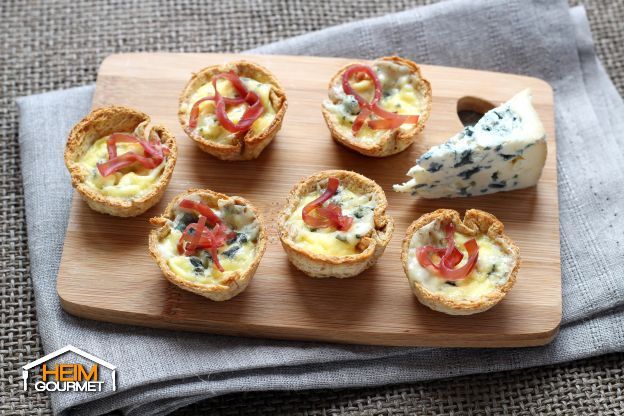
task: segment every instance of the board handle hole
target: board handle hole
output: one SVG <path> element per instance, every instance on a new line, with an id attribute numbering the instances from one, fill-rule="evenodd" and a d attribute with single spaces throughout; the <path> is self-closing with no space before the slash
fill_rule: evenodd
<path id="1" fill-rule="evenodd" d="M 471 96 L 464 96 L 457 101 L 457 115 L 464 126 L 474 126 L 483 116 L 486 112 L 496 107 L 495 105 L 488 101 L 483 99 Z"/>

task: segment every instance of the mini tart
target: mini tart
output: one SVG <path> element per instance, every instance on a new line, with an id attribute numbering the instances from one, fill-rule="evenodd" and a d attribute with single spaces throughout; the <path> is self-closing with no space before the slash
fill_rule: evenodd
<path id="1" fill-rule="evenodd" d="M 370 65 L 376 72 L 382 85 L 383 95 L 379 105 L 385 110 L 403 115 L 419 115 L 418 124 L 405 124 L 390 130 L 373 130 L 365 124 L 354 137 L 352 130 L 353 122 L 361 110 L 354 97 L 345 93 L 342 84 L 343 73 L 353 64 L 344 66 L 330 81 L 328 95 L 329 99 L 322 103 L 322 113 L 333 139 L 339 143 L 366 156 L 383 157 L 395 154 L 404 150 L 415 141 L 417 136 L 423 129 L 431 111 L 432 94 L 430 83 L 422 77 L 419 66 L 415 62 L 395 56 L 378 58 Z M 373 82 L 367 78 L 358 82 L 350 81 L 357 93 L 370 102 L 374 92 Z"/>
<path id="2" fill-rule="evenodd" d="M 453 315 L 469 315 L 485 311 L 500 302 L 515 283 L 517 273 L 521 262 L 518 248 L 504 232 L 504 226 L 497 218 L 486 212 L 474 209 L 466 211 L 463 221 L 457 211 L 448 209 L 440 209 L 431 213 L 425 214 L 411 224 L 406 233 L 403 243 L 401 256 L 404 270 L 415 295 L 422 304 L 434 310 Z M 442 247 L 446 245 L 444 226 L 451 221 L 455 226 L 455 244 L 465 257 L 457 267 L 461 267 L 466 262 L 467 254 L 463 244 L 470 239 L 475 238 L 479 247 L 479 255 L 475 267 L 465 279 L 448 281 L 431 270 L 422 267 L 416 256 L 416 250 L 420 247 L 427 245 Z"/>
<path id="3" fill-rule="evenodd" d="M 162 271 L 167 280 L 179 287 L 215 301 L 225 301 L 244 291 L 249 284 L 258 266 L 266 248 L 267 236 L 263 220 L 258 210 L 245 199 L 237 196 L 229 196 L 208 190 L 191 189 L 173 198 L 161 216 L 149 219 L 152 224 L 158 227 L 150 232 L 149 239 L 150 254 Z M 177 244 L 186 226 L 198 221 L 198 214 L 192 211 L 180 208 L 179 203 L 185 199 L 200 202 L 210 207 L 236 235 L 223 246 L 218 249 L 218 258 L 225 272 L 220 272 L 214 265 L 208 252 L 200 249 L 194 256 L 186 256 L 177 252 Z"/>
<path id="4" fill-rule="evenodd" d="M 238 61 L 225 64 L 207 67 L 192 76 L 182 92 L 179 103 L 179 120 L 186 134 L 195 141 L 201 150 L 223 160 L 248 160 L 257 158 L 265 147 L 271 142 L 280 129 L 287 106 L 286 95 L 275 77 L 265 67 L 246 61 Z M 248 90 L 258 94 L 263 104 L 264 112 L 246 132 L 232 133 L 222 127 L 215 115 L 215 105 L 212 100 L 200 104 L 200 114 L 196 128 L 192 129 L 189 125 L 190 112 L 195 102 L 203 98 L 214 95 L 212 79 L 216 74 L 232 72 L 239 76 Z M 227 106 L 228 117 L 235 123 L 239 121 L 246 107 L 246 104 Z M 219 80 L 216 85 L 223 96 L 232 97 L 236 95 L 229 81 Z"/>
<path id="5" fill-rule="evenodd" d="M 95 109 L 77 124 L 70 133 L 64 153 L 64 160 L 71 176 L 72 184 L 91 208 L 98 212 L 121 217 L 131 217 L 141 214 L 154 205 L 161 199 L 170 180 L 177 158 L 177 149 L 175 137 L 164 127 L 159 125 L 153 126 L 149 131 L 150 117 L 146 114 L 123 106 L 112 106 Z M 160 165 L 152 169 L 148 169 L 137 163 L 111 175 L 104 177 L 98 171 L 97 164 L 108 160 L 106 141 L 112 133 L 130 133 L 139 138 L 159 141 L 169 149 L 169 153 Z M 142 152 L 141 146 L 135 143 L 117 143 L 118 156 L 130 151 Z"/>
<path id="6" fill-rule="evenodd" d="M 372 180 L 353 172 L 341 170 L 331 170 L 318 173 L 303 180 L 292 189 L 287 199 L 286 205 L 280 213 L 278 219 L 279 237 L 291 263 L 310 277 L 330 277 L 345 278 L 355 276 L 372 266 L 383 253 L 392 235 L 394 227 L 394 220 L 386 214 L 387 202 L 384 192 L 379 185 Z M 340 185 L 336 194 L 329 201 L 340 205 L 344 214 L 353 218 L 353 223 L 348 231 L 340 231 L 330 228 L 311 229 L 302 219 L 302 208 L 323 193 L 331 176 L 340 180 Z"/>

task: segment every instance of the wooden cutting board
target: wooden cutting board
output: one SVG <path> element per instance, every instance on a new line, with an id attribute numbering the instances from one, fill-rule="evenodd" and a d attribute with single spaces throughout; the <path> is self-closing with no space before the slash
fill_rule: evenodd
<path id="1" fill-rule="evenodd" d="M 558 202 L 552 89 L 540 79 L 499 73 L 422 65 L 422 73 L 433 85 L 433 111 L 425 129 L 415 144 L 398 155 L 381 159 L 363 157 L 333 142 L 319 110 L 331 76 L 350 59 L 285 56 L 246 56 L 230 54 L 182 54 L 152 53 L 111 55 L 100 66 L 93 107 L 120 103 L 150 114 L 153 122 L 166 125 L 178 139 L 179 157 L 172 180 L 162 201 L 142 216 L 125 219 L 94 213 L 75 193 L 56 287 L 65 311 L 86 318 L 125 324 L 246 336 L 380 345 L 493 347 L 541 345 L 550 342 L 557 333 L 561 315 L 561 289 Z M 458 100 L 471 95 L 498 105 L 528 86 L 533 90 L 534 103 L 548 133 L 548 157 L 539 186 L 529 189 L 472 198 L 425 200 L 393 192 L 390 187 L 407 179 L 405 174 L 420 154 L 463 128 L 457 114 Z M 252 201 L 266 216 L 271 240 L 253 281 L 244 293 L 229 301 L 218 303 L 184 291 L 168 283 L 147 252 L 148 218 L 159 214 L 174 195 L 190 188 L 207 188 L 231 195 L 240 195 Z M 466 209 L 476 208 L 491 212 L 504 222 L 507 232 L 520 248 L 523 261 L 515 286 L 502 303 L 482 314 L 470 316 L 448 316 L 421 306 L 412 294 L 400 262 L 400 247 L 407 226 L 422 214 L 440 208 Z M 275 218 L 291 187 L 302 178 L 324 169 L 350 169 L 375 180 L 384 188 L 397 226 L 391 242 L 377 265 L 357 277 L 346 279 L 311 279 L 290 265 L 277 237 Z M 285 89 L 289 105 L 282 129 L 273 143 L 253 162 L 224 162 L 202 153 L 182 131 L 177 119 L 178 96 L 193 71 L 215 64 L 242 58 L 253 60 L 273 71 Z"/>

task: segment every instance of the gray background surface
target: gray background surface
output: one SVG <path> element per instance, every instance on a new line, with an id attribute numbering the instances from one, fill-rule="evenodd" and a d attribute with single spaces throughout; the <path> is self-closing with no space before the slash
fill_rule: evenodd
<path id="1" fill-rule="evenodd" d="M 111 53 L 138 51 L 238 51 L 339 23 L 400 10 L 432 1 L 394 1 L 378 4 L 344 0 L 339 2 L 312 3 L 304 1 L 278 2 L 221 2 L 209 5 L 197 0 L 165 4 L 154 2 L 82 2 L 72 5 L 69 1 L 41 2 L 3 2 L 0 8 L 0 72 L 2 79 L 0 126 L 2 137 L 0 144 L 0 234 L 0 384 L 0 411 L 4 414 L 50 414 L 47 396 L 29 392 L 27 396 L 20 390 L 19 367 L 40 356 L 41 350 L 36 325 L 35 307 L 31 293 L 17 137 L 16 109 L 13 100 L 16 96 L 93 83 L 100 60 Z M 416 412 L 438 414 L 562 413 L 619 414 L 624 412 L 622 400 L 624 355 L 618 354 L 563 365 L 490 375 L 372 389 L 294 393 L 258 393 L 217 398 L 183 410 L 178 413 L 251 414 L 303 413 L 312 414 L 407 414 Z M 624 1 L 610 1 L 585 1 L 599 54 L 620 92 L 624 91 L 624 36 L 621 23 L 624 19 Z"/>

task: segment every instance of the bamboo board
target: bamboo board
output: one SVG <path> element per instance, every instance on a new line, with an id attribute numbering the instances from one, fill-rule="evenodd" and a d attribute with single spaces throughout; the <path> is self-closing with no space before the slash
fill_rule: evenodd
<path id="1" fill-rule="evenodd" d="M 558 203 L 552 90 L 548 84 L 538 79 L 507 74 L 423 65 L 422 74 L 432 82 L 433 106 L 431 117 L 420 139 L 405 152 L 378 160 L 358 155 L 333 142 L 321 116 L 320 104 L 326 96 L 328 80 L 349 59 L 284 56 L 245 56 L 272 70 L 286 90 L 289 106 L 281 132 L 257 160 L 246 162 L 223 162 L 201 152 L 183 132 L 177 120 L 178 95 L 194 70 L 244 56 L 233 54 L 181 54 L 151 53 L 112 55 L 100 66 L 93 107 L 120 103 L 150 114 L 153 122 L 166 125 L 178 138 L 179 157 L 173 178 L 162 201 L 142 216 L 126 219 L 94 213 L 75 192 L 57 285 L 64 310 L 76 316 L 125 324 L 246 336 L 380 345 L 493 347 L 538 345 L 547 343 L 556 335 L 561 317 L 561 289 Z M 441 143 L 463 127 L 457 115 L 458 99 L 469 95 L 499 104 L 526 87 L 532 88 L 535 106 L 548 133 L 548 158 L 539 185 L 529 189 L 470 198 L 426 200 L 392 192 L 391 185 L 406 180 L 405 173 L 428 147 Z M 174 195 L 190 187 L 207 188 L 231 195 L 242 195 L 261 209 L 267 221 L 271 240 L 250 288 L 230 301 L 218 303 L 181 290 L 167 282 L 147 252 L 148 218 L 159 214 Z M 407 226 L 422 214 L 443 207 L 462 211 L 475 207 L 492 213 L 504 222 L 508 234 L 520 247 L 523 263 L 515 286 L 502 303 L 482 314 L 470 316 L 447 316 L 421 306 L 412 294 L 400 262 L 400 246 Z M 351 169 L 375 180 L 384 188 L 397 226 L 391 242 L 377 265 L 355 278 L 343 279 L 310 279 L 290 265 L 276 235 L 275 216 L 293 185 L 305 176 L 327 168 Z"/>

